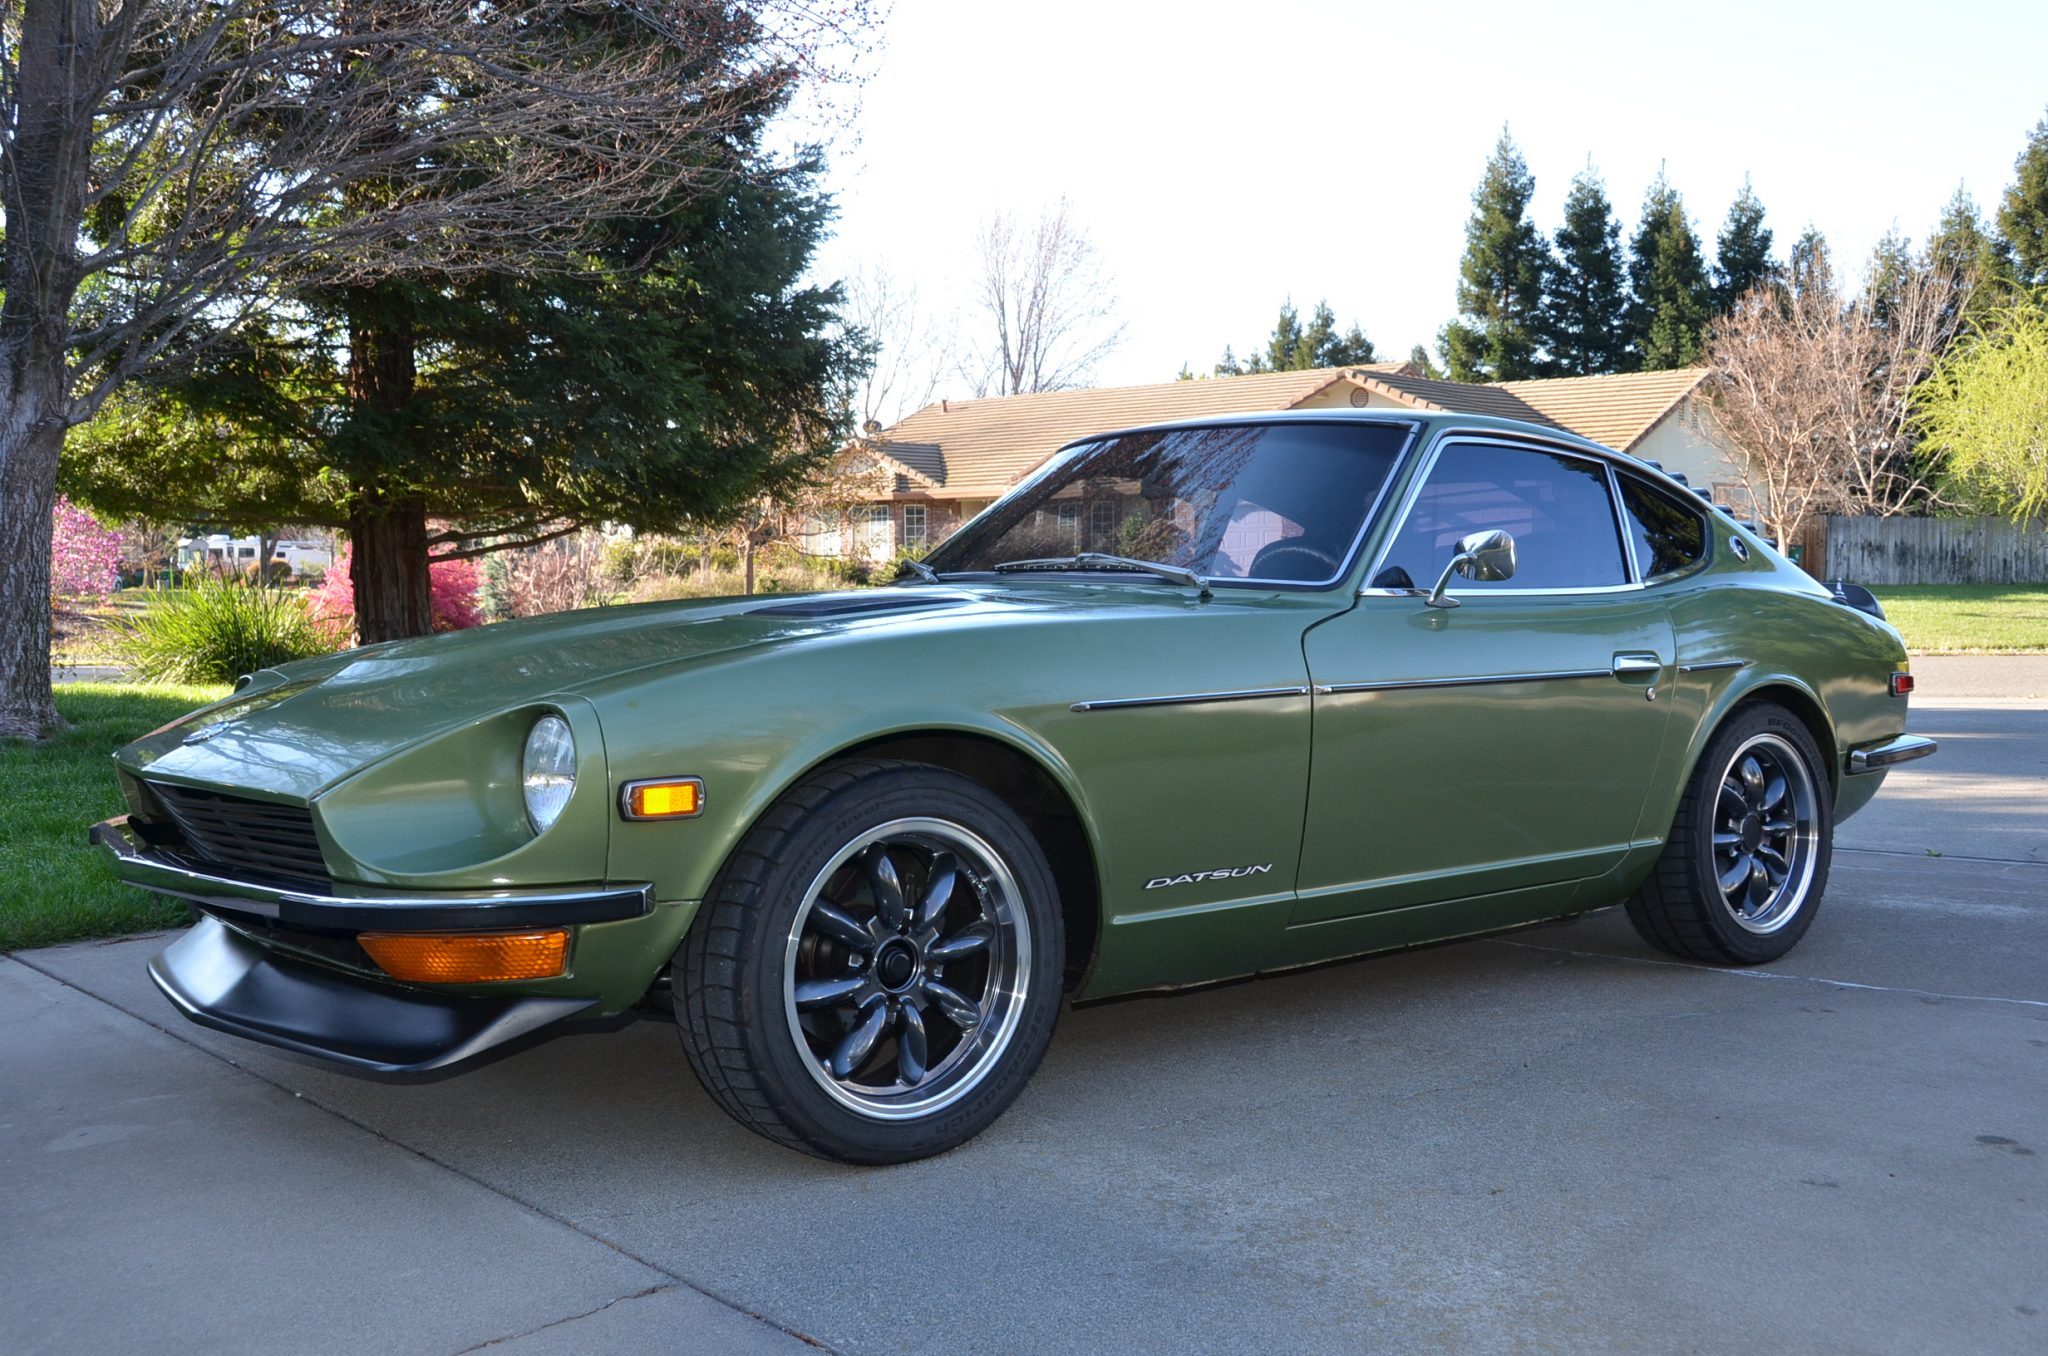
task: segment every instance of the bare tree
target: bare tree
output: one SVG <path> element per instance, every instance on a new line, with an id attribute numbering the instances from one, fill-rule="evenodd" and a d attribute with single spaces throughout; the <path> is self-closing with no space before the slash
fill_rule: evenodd
<path id="1" fill-rule="evenodd" d="M 122 382 L 193 353 L 296 290 L 337 289 L 363 296 L 394 275 L 565 265 L 593 223 L 672 203 L 729 171 L 720 150 L 764 83 L 801 79 L 807 53 L 865 18 L 862 4 L 835 8 L 798 0 L 675 0 L 661 5 L 598 0 L 111 0 L 17 0 L 0 8 L 0 382 L 0 735 L 34 735 L 58 723 L 48 683 L 49 521 L 59 452 L 67 430 L 89 418 Z M 375 409 L 414 379 L 406 337 L 381 332 L 369 306 L 349 334 L 353 393 Z M 425 530 L 408 508 L 401 467 L 385 484 L 356 486 L 358 559 L 384 558 L 362 540 Z M 378 604 L 381 581 L 363 579 L 357 596 Z M 413 597 L 386 601 L 425 609 L 424 583 Z"/>
<path id="2" fill-rule="evenodd" d="M 1123 340 L 1124 325 L 1116 320 L 1117 300 L 1093 242 L 1070 217 L 1069 203 L 1063 198 L 1028 224 L 1000 211 L 983 224 L 979 239 L 972 299 L 988 324 L 966 373 L 980 394 L 1019 394 L 1061 389 L 1077 384 Z"/>
<path id="3" fill-rule="evenodd" d="M 1860 295 L 1845 299 L 1825 266 L 1805 269 L 1803 286 L 1762 285 L 1745 296 L 1710 329 L 1711 404 L 1716 419 L 1743 454 L 1738 470 L 1770 531 L 1781 541 L 1793 541 L 1813 516 L 1833 511 L 1890 516 L 1923 508 L 1936 499 L 1926 464 L 1913 447 L 1908 398 L 1955 335 L 1969 284 L 1923 255 L 1874 273 Z"/>
<path id="4" fill-rule="evenodd" d="M 1885 517 L 1922 510 L 1939 501 L 1931 460 L 1923 454 L 1911 415 L 1910 398 L 1962 330 L 1975 279 L 1936 259 L 1931 251 L 1910 252 L 1903 241 L 1887 238 L 1874 254 L 1862 294 L 1848 309 L 1844 323 L 1867 366 L 1860 383 L 1844 372 L 1841 387 L 1846 502 L 1851 513 Z"/>
<path id="5" fill-rule="evenodd" d="M 862 429 L 874 424 L 888 425 L 932 401 L 947 359 L 941 331 L 921 304 L 916 286 L 903 283 L 878 264 L 856 271 L 843 282 L 845 304 L 842 313 L 849 324 L 863 334 L 871 361 L 852 396 Z"/>
<path id="6" fill-rule="evenodd" d="M 731 543 L 739 555 L 743 574 L 743 592 L 750 595 L 755 591 L 757 556 L 766 547 L 805 535 L 815 524 L 826 523 L 838 528 L 858 508 L 884 496 L 890 487 L 891 473 L 869 453 L 866 443 L 856 442 L 840 450 L 833 458 L 811 470 L 796 486 L 776 496 L 751 502 L 718 527 L 718 534 Z"/>

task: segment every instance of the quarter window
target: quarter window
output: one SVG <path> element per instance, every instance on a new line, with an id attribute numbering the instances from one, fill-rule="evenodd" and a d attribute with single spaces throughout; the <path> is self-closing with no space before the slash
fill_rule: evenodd
<path id="1" fill-rule="evenodd" d="M 1681 573 L 1704 559 L 1707 539 L 1701 512 L 1652 484 L 1625 473 L 1619 476 L 1623 506 L 1638 568 L 1646 582 Z"/>
<path id="2" fill-rule="evenodd" d="M 1453 558 L 1458 540 L 1471 533 L 1502 528 L 1514 535 L 1519 568 L 1512 579 L 1491 584 L 1462 578 L 1455 583 L 1457 592 L 1614 587 L 1630 582 L 1604 465 L 1597 460 L 1485 443 L 1455 443 L 1442 450 L 1372 584 L 1378 587 L 1432 587 Z"/>

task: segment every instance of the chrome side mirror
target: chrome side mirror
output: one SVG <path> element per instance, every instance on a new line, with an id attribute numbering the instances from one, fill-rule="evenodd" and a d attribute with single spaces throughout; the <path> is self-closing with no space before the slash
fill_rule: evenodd
<path id="1" fill-rule="evenodd" d="M 1448 565 L 1425 601 L 1430 607 L 1449 608 L 1460 606 L 1459 601 L 1448 596 L 1447 590 L 1454 575 L 1482 582 L 1499 582 L 1512 578 L 1517 568 L 1516 545 L 1510 532 L 1499 529 L 1468 534 L 1457 542 L 1457 553 Z"/>

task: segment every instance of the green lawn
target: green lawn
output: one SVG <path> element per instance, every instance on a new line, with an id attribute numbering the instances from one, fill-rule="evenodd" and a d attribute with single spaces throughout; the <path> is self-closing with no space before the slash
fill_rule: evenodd
<path id="1" fill-rule="evenodd" d="M 174 925 L 186 918 L 184 906 L 121 886 L 85 838 L 91 823 L 121 812 L 122 805 L 109 755 L 114 749 L 200 705 L 226 695 L 226 687 L 153 687 L 105 683 L 59 685 L 56 703 L 73 728 L 40 745 L 0 740 L 0 820 L 9 830 L 0 843 L 0 951 Z"/>
<path id="2" fill-rule="evenodd" d="M 1901 631 L 1909 650 L 1918 653 L 2048 653 L 2048 585 L 1927 585 L 1923 586 L 1878 586 L 1873 588 L 1893 625 Z"/>

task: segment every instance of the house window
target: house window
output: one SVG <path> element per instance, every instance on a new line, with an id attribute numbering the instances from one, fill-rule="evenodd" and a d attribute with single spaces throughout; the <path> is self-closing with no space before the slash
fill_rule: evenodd
<path id="1" fill-rule="evenodd" d="M 890 509 L 885 505 L 871 505 L 866 508 L 863 529 L 865 553 L 872 558 L 881 558 L 892 554 L 893 525 Z"/>
<path id="2" fill-rule="evenodd" d="M 1073 502 L 1064 502 L 1057 506 L 1057 521 L 1060 540 L 1070 548 L 1076 547 L 1077 543 L 1080 514 L 1080 506 Z"/>
<path id="3" fill-rule="evenodd" d="M 923 550 L 928 543 L 927 508 L 921 504 L 907 504 L 902 508 L 903 518 L 902 544 L 905 550 Z"/>
<path id="4" fill-rule="evenodd" d="M 1094 549 L 1113 552 L 1116 546 L 1116 533 L 1118 525 L 1118 504 L 1112 500 L 1099 500 L 1090 505 L 1090 526 L 1091 544 Z"/>

